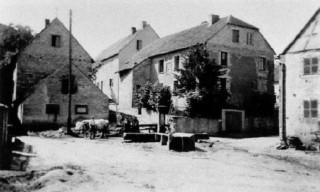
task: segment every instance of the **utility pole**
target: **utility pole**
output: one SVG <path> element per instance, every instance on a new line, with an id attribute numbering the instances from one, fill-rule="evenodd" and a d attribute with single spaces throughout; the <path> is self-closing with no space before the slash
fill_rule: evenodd
<path id="1" fill-rule="evenodd" d="M 71 103 L 72 97 L 71 93 L 72 77 L 72 11 L 71 8 L 69 14 L 70 18 L 69 35 L 69 72 L 68 89 L 68 108 L 67 130 L 67 134 L 71 135 Z"/>

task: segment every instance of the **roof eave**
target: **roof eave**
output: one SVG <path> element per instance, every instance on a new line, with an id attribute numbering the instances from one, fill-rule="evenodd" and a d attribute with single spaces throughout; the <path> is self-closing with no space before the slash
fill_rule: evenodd
<path id="1" fill-rule="evenodd" d="M 316 17 L 320 12 L 320 8 L 318 8 L 318 9 L 308 21 L 304 26 L 299 32 L 296 36 L 291 43 L 288 44 L 288 45 L 280 55 L 285 55 L 292 46 L 297 40 L 297 39 L 301 37 L 302 34 L 305 30 Z"/>

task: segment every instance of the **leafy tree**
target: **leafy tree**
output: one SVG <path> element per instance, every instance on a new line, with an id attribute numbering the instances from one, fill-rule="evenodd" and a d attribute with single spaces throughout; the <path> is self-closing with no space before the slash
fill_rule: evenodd
<path id="1" fill-rule="evenodd" d="M 15 25 L 10 24 L 10 26 L 0 25 L 0 103 L 3 103 L 7 105 L 10 105 L 12 101 L 13 85 L 14 87 L 13 80 L 13 71 L 15 67 L 15 63 L 17 58 L 16 56 L 18 52 L 24 48 L 33 37 L 31 29 L 27 26 Z"/>
<path id="2" fill-rule="evenodd" d="M 171 92 L 170 87 L 166 86 L 164 86 L 161 84 L 157 84 L 153 85 L 149 82 L 146 83 L 146 84 L 139 89 L 136 93 L 136 103 L 138 103 L 138 107 L 146 108 L 147 110 L 156 111 L 157 111 L 160 105 L 165 106 L 169 108 L 172 102 L 171 98 L 172 96 Z"/>
<path id="3" fill-rule="evenodd" d="M 186 98 L 187 102 L 186 114 L 189 116 L 198 116 L 215 118 L 220 116 L 221 110 L 226 104 L 227 99 L 228 95 L 227 91 L 225 87 L 221 86 L 221 80 L 220 76 L 224 75 L 226 70 L 223 70 L 222 66 L 216 64 L 215 60 L 210 58 L 205 46 L 197 44 L 199 45 L 191 47 L 186 56 L 183 64 L 183 68 L 178 70 L 181 73 L 176 75 L 176 78 L 178 82 L 178 86 L 174 93 L 176 95 Z"/>
<path id="4" fill-rule="evenodd" d="M 15 55 L 27 45 L 33 38 L 32 32 L 31 28 L 27 26 L 17 25 L 10 24 L 9 26 L 3 26 L 1 31 L 0 38 L 0 68 L 6 65 L 10 65 L 12 57 Z"/>

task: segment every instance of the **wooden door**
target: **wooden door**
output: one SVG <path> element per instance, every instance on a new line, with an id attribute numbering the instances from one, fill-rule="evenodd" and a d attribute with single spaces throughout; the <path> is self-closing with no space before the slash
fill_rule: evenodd
<path id="1" fill-rule="evenodd" d="M 232 133 L 237 133 L 241 132 L 242 122 L 242 113 L 240 112 L 233 112 L 229 111 L 225 113 L 226 117 L 226 131 Z"/>

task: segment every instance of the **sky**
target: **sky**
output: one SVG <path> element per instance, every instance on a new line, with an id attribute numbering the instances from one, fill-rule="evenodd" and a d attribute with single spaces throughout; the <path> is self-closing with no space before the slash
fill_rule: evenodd
<path id="1" fill-rule="evenodd" d="M 73 34 L 94 59 L 101 51 L 120 39 L 123 38 L 131 33 L 131 27 L 141 28 L 141 21 L 147 21 L 158 34 L 161 38 L 162 37 L 193 27 L 208 19 L 209 14 L 215 14 L 221 17 L 232 15 L 259 28 L 262 34 L 273 48 L 277 54 L 281 53 L 284 49 L 293 39 L 320 6 L 320 0 L 160 0 L 49 0 L 0 0 L 0 23 L 5 24 L 17 24 L 26 25 L 32 28 L 35 34 L 39 32 L 44 28 L 46 18 L 52 20 L 57 16 L 69 29 L 69 10 L 72 9 L 72 30 Z"/>

